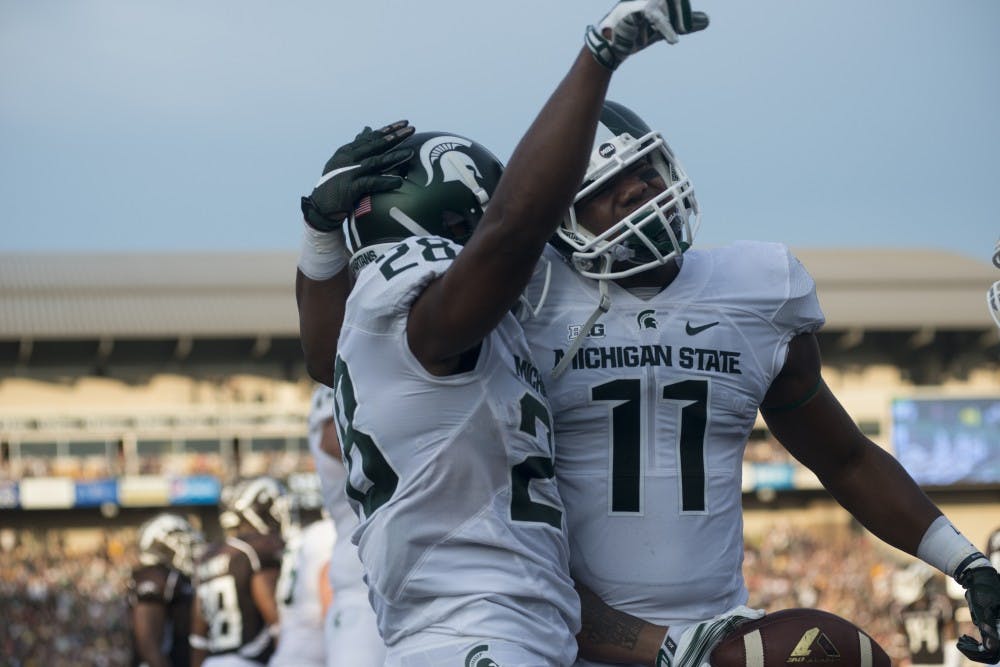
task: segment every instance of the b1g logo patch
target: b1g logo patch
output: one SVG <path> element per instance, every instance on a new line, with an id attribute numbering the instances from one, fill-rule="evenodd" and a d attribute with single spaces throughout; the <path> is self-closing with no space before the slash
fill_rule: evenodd
<path id="1" fill-rule="evenodd" d="M 474 647 L 467 655 L 464 663 L 465 667 L 502 667 L 493 658 L 489 656 L 489 648 L 488 643 Z"/>
<path id="2" fill-rule="evenodd" d="M 595 323 L 587 335 L 587 338 L 603 338 L 606 336 L 606 332 L 604 323 Z M 568 325 L 568 340 L 573 340 L 580 336 L 583 328 L 583 324 L 575 324 L 573 325 Z"/>

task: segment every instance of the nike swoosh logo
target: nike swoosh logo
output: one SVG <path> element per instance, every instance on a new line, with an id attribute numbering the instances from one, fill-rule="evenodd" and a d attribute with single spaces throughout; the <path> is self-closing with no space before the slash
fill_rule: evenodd
<path id="1" fill-rule="evenodd" d="M 685 328 L 687 335 L 695 335 L 721 323 L 717 321 L 700 326 L 694 327 L 688 321 Z"/>

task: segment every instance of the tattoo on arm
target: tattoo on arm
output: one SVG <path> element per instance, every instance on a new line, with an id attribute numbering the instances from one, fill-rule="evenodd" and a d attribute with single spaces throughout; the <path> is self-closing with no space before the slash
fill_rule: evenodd
<path id="1" fill-rule="evenodd" d="M 612 647 L 632 650 L 638 643 L 640 631 L 645 625 L 644 621 L 611 608 L 592 592 L 581 587 L 577 589 L 580 594 L 582 606 L 582 624 L 578 639 L 581 644 L 587 644 L 594 648 L 603 647 Z"/>

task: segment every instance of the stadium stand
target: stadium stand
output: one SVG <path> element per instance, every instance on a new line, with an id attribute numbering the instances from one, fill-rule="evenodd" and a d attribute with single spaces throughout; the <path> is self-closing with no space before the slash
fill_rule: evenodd
<path id="1" fill-rule="evenodd" d="M 125 583 L 134 560 L 133 530 L 148 516 L 168 506 L 200 518 L 208 535 L 217 534 L 216 507 L 223 484 L 265 472 L 282 478 L 314 471 L 304 438 L 311 385 L 303 367 L 292 287 L 295 259 L 292 253 L 96 254 L 0 254 L 0 563 L 0 652 L 11 665 L 126 665 Z M 972 540 L 983 544 L 1000 521 L 1000 470 L 982 462 L 1000 462 L 1000 336 L 983 303 L 982 292 L 996 277 L 990 263 L 940 252 L 915 250 L 796 249 L 816 279 L 828 323 L 820 337 L 828 382 L 868 436 L 925 475 L 924 487 Z M 906 642 L 892 618 L 891 577 L 910 561 L 857 529 L 809 475 L 775 444 L 761 421 L 751 436 L 744 465 L 747 547 L 745 570 L 756 606 L 807 606 L 829 609 L 869 629 L 899 665 L 909 664 Z"/>

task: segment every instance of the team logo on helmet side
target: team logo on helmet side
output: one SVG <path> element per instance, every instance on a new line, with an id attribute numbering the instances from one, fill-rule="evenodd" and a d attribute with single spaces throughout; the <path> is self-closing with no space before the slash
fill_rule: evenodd
<path id="1" fill-rule="evenodd" d="M 422 145 L 419 152 L 420 162 L 427 176 L 425 187 L 433 183 L 439 172 L 443 182 L 459 182 L 465 185 L 476 195 L 481 204 L 486 203 L 479 193 L 486 193 L 482 186 L 483 176 L 472 156 L 462 149 L 472 147 L 472 142 L 461 137 L 447 135 L 432 138 Z M 439 169 L 434 169 L 435 163 Z"/>
<path id="2" fill-rule="evenodd" d="M 414 134 L 398 145 L 413 150 L 413 156 L 393 171 L 402 180 L 397 188 L 367 196 L 364 216 L 354 210 L 344 224 L 344 233 L 350 255 L 349 264 L 355 275 L 404 239 L 414 236 L 441 236 L 461 245 L 467 241 L 478 223 L 503 171 L 502 164 L 484 147 L 473 140 L 452 133 L 426 132 Z"/>

